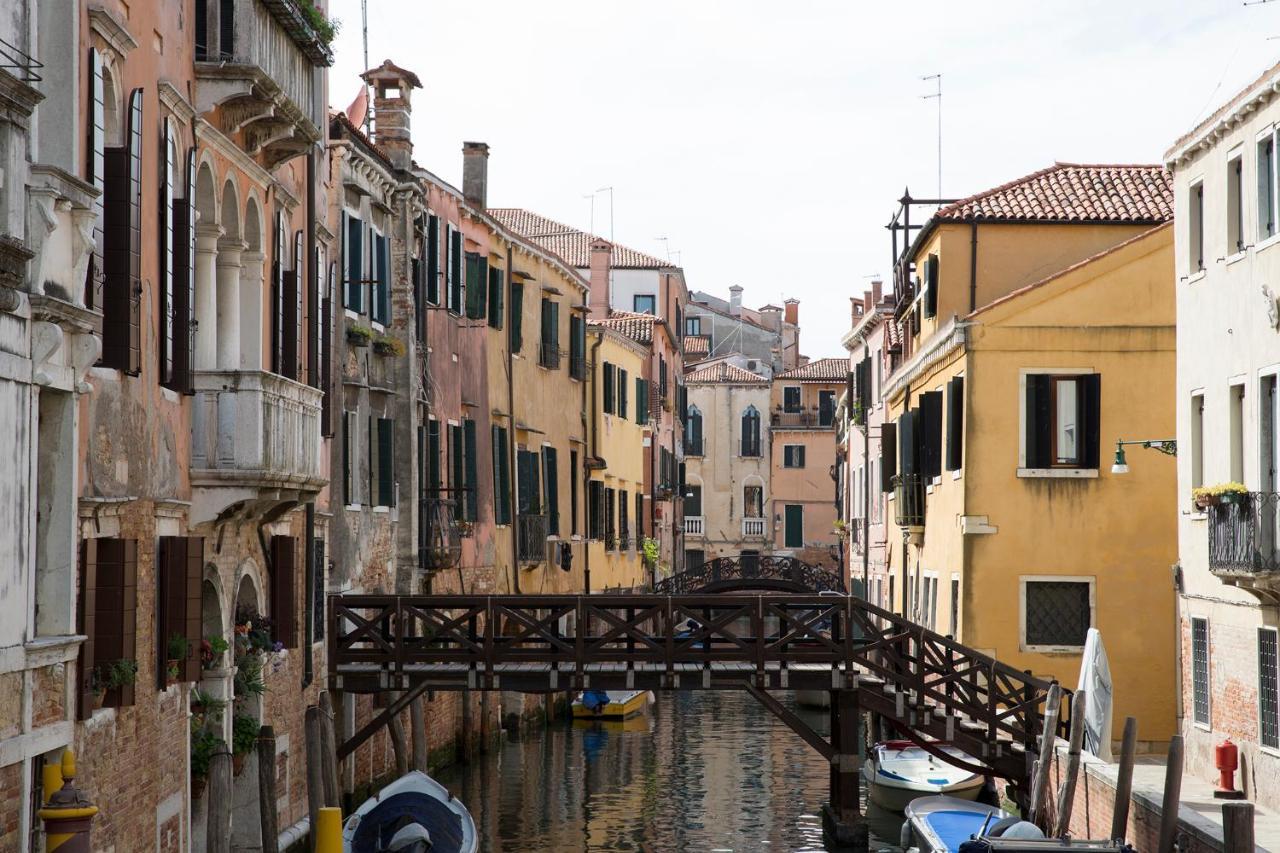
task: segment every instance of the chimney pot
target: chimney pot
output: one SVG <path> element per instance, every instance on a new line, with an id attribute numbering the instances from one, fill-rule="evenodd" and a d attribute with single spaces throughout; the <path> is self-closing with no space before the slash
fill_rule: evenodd
<path id="1" fill-rule="evenodd" d="M 798 312 L 799 300 L 792 298 L 788 298 L 784 303 L 785 320 L 787 324 L 798 326 Z"/>
<path id="2" fill-rule="evenodd" d="M 743 288 L 738 285 L 734 285 L 729 288 L 730 293 L 729 310 L 730 315 L 735 317 L 741 315 Z"/>
<path id="3" fill-rule="evenodd" d="M 411 116 L 411 89 L 422 87 L 418 77 L 412 72 L 398 67 L 388 59 L 381 66 L 364 72 L 361 76 L 367 85 L 373 89 L 373 111 L 374 121 L 372 141 L 382 149 L 398 169 L 409 169 L 412 163 Z"/>
<path id="4" fill-rule="evenodd" d="M 483 142 L 463 142 L 463 190 L 465 199 L 483 210 L 487 203 L 487 163 L 489 155 L 489 146 Z"/>
<path id="5" fill-rule="evenodd" d="M 878 280 L 873 280 L 871 284 L 872 292 L 873 305 L 879 305 L 882 300 L 882 282 Z"/>

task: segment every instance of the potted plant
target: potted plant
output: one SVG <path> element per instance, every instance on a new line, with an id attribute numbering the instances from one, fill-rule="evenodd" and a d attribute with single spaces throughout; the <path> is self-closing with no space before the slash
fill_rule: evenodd
<path id="1" fill-rule="evenodd" d="M 238 714 L 233 717 L 232 728 L 232 750 L 234 775 L 238 776 L 242 772 L 247 755 L 255 748 L 257 739 L 261 726 L 257 719 L 251 716 Z"/>
<path id="2" fill-rule="evenodd" d="M 393 336 L 382 334 L 373 338 L 373 348 L 376 353 L 383 356 L 399 356 L 405 354 L 406 350 L 405 345 L 397 338 Z"/>
<path id="3" fill-rule="evenodd" d="M 233 681 L 234 694 L 237 700 L 261 696 L 265 691 L 262 655 L 255 653 L 249 653 L 237 658 L 236 663 L 236 671 Z"/>
<path id="4" fill-rule="evenodd" d="M 216 668 L 217 664 L 223 660 L 223 656 L 229 648 L 229 644 L 225 638 L 219 635 L 215 635 L 202 640 L 201 649 L 201 655 L 202 669 L 206 671 Z"/>
<path id="5" fill-rule="evenodd" d="M 348 345 L 356 347 L 365 347 L 369 346 L 373 338 L 373 333 L 371 329 L 357 324 L 348 324 L 346 327 L 346 338 Z"/>
<path id="6" fill-rule="evenodd" d="M 837 538 L 842 539 L 848 536 L 849 530 L 847 522 L 843 520 L 836 520 L 833 524 L 833 531 Z"/>
<path id="7" fill-rule="evenodd" d="M 1197 508 L 1204 509 L 1224 503 L 1232 503 L 1241 502 L 1247 493 L 1247 489 L 1243 484 L 1236 482 L 1228 482 L 1214 485 L 1193 488 L 1192 493 L 1193 500 Z"/>
<path id="8" fill-rule="evenodd" d="M 198 799 L 203 793 L 206 786 L 212 757 L 216 753 L 226 748 L 225 742 L 212 731 L 202 726 L 195 726 L 192 731 L 190 760 L 191 774 L 191 799 Z"/>
<path id="9" fill-rule="evenodd" d="M 118 660 L 103 663 L 95 667 L 91 680 L 95 709 L 102 707 L 107 691 L 114 690 L 135 683 L 137 674 L 137 662 L 130 659 L 116 659 Z"/>
<path id="10" fill-rule="evenodd" d="M 182 671 L 182 662 L 186 660 L 190 646 L 189 641 L 183 636 L 172 634 L 167 641 L 166 685 L 170 685 L 179 681 Z"/>

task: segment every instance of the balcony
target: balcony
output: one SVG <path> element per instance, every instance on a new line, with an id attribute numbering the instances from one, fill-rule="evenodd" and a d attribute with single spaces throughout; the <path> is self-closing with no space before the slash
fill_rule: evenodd
<path id="1" fill-rule="evenodd" d="M 923 528 L 925 520 L 925 477 L 917 474 L 898 475 L 894 479 L 894 491 L 895 519 L 898 526 L 908 528 Z"/>
<path id="2" fill-rule="evenodd" d="M 704 516 L 699 515 L 697 516 L 685 516 L 684 521 L 684 531 L 686 536 L 705 536 L 705 521 Z"/>
<path id="3" fill-rule="evenodd" d="M 766 519 L 761 517 L 754 518 L 743 518 L 742 523 L 742 536 L 745 538 L 764 538 L 766 534 Z"/>
<path id="4" fill-rule="evenodd" d="M 1280 593 L 1280 493 L 1249 492 L 1232 501 L 1224 501 L 1206 509 L 1208 520 L 1208 555 L 1210 571 L 1228 583 L 1267 593 L 1268 597 Z"/>
<path id="5" fill-rule="evenodd" d="M 321 465 L 321 391 L 275 374 L 259 371 L 198 371 L 193 374 L 195 396 L 192 409 L 191 482 L 193 489 L 193 520 L 207 520 L 219 516 L 235 503 L 243 504 L 239 510 L 252 516 L 278 502 L 299 501 L 318 492 L 325 482 Z"/>
<path id="6" fill-rule="evenodd" d="M 771 427 L 781 429 L 833 429 L 835 425 L 834 411 L 821 411 L 814 409 L 791 412 L 776 410 L 771 413 Z"/>
<path id="7" fill-rule="evenodd" d="M 426 571 L 435 571 L 455 567 L 461 555 L 463 532 L 458 516 L 459 499 L 449 498 L 450 490 L 440 490 L 435 492 L 428 491 L 419 496 L 419 569 Z"/>
<path id="8" fill-rule="evenodd" d="M 241 145 L 251 155 L 262 155 L 269 169 L 307 151 L 310 145 L 322 139 L 321 128 L 326 124 L 318 95 L 319 67 L 331 64 L 332 56 L 327 43 L 306 17 L 299 0 L 198 0 L 197 15 L 204 11 L 201 33 L 197 33 L 196 110 L 207 115 L 216 109 L 219 129 L 229 136 L 242 132 Z"/>
<path id="9" fill-rule="evenodd" d="M 521 563 L 532 564 L 543 563 L 546 559 L 546 545 L 548 533 L 548 517 L 544 514 L 534 514 L 522 513 L 517 516 L 517 550 L 518 558 Z"/>

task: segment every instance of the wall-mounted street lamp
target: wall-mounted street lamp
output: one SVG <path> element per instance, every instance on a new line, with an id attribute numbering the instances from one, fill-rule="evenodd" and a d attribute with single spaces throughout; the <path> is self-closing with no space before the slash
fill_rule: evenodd
<path id="1" fill-rule="evenodd" d="M 1137 445 L 1150 449 L 1154 449 L 1169 456 L 1176 456 L 1177 448 L 1177 440 L 1170 439 L 1166 440 L 1117 440 L 1114 462 L 1111 470 L 1111 474 L 1125 474 L 1129 473 L 1124 447 L 1128 445 Z"/>

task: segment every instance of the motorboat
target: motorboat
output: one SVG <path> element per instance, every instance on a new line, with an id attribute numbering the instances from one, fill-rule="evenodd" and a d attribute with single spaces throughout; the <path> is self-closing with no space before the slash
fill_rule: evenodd
<path id="1" fill-rule="evenodd" d="M 344 822 L 343 853 L 474 853 L 478 850 L 478 839 L 474 821 L 465 806 L 442 785 L 427 774 L 414 770 L 395 780 L 366 801 Z"/>
<path id="2" fill-rule="evenodd" d="M 945 762 L 920 746 L 905 740 L 891 740 L 875 744 L 867 760 L 863 763 L 862 774 L 872 801 L 884 809 L 901 812 L 913 800 L 925 796 L 944 795 L 964 800 L 977 799 L 985 781 L 983 776 Z M 939 743 L 931 746 L 962 761 L 976 763 L 969 755 L 954 747 Z"/>
<path id="3" fill-rule="evenodd" d="M 906 804 L 905 812 L 906 820 L 902 827 L 901 845 L 904 849 L 921 853 L 958 853 L 961 845 L 973 838 L 984 836 L 996 826 L 1007 827 L 1010 821 L 1019 822 L 1016 817 L 996 807 L 951 796 L 938 795 L 918 798 Z"/>
<path id="4" fill-rule="evenodd" d="M 571 708 L 574 719 L 625 719 L 644 712 L 653 700 L 652 691 L 611 691 L 585 690 L 573 702 Z"/>

